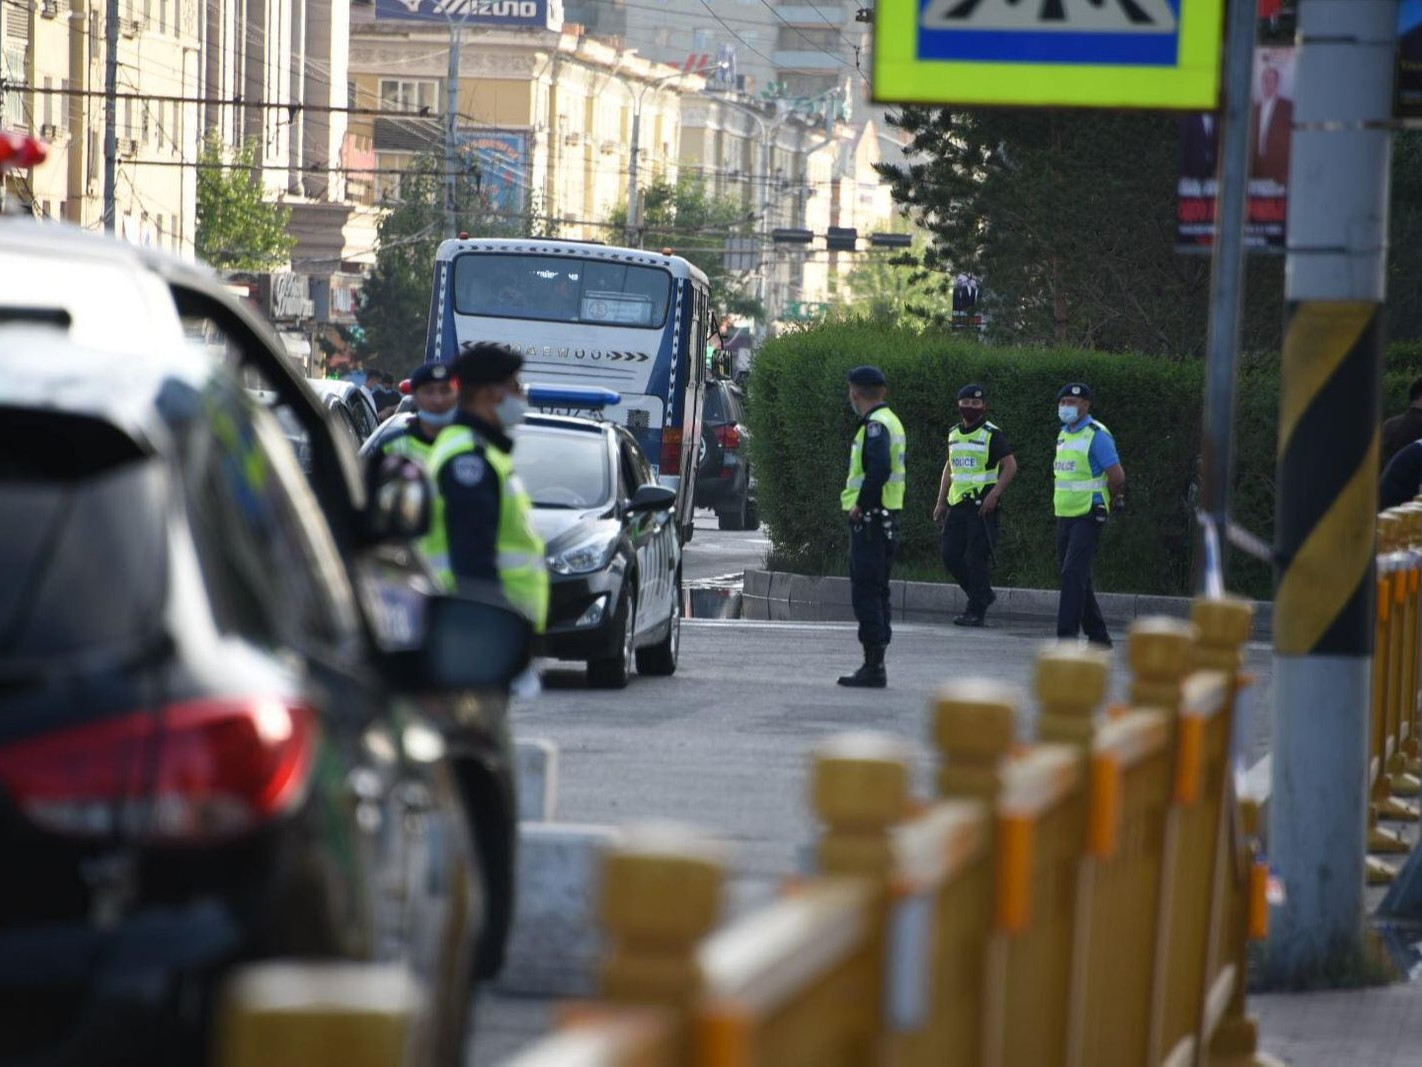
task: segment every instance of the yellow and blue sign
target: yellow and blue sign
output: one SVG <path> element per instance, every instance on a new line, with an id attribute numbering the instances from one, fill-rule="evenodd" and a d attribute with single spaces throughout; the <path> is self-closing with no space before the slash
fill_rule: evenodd
<path id="1" fill-rule="evenodd" d="M 879 102 L 996 106 L 1071 107 L 1213 110 L 1219 102 L 1224 0 L 877 0 L 875 11 L 874 97 Z"/>

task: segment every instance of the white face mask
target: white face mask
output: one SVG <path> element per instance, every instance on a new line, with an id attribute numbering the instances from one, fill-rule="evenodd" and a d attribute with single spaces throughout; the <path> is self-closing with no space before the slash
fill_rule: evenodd
<path id="1" fill-rule="evenodd" d="M 504 429 L 509 429 L 519 424 L 523 419 L 528 410 L 529 405 L 525 398 L 516 394 L 511 393 L 504 396 L 496 406 L 495 413 Z"/>
<path id="2" fill-rule="evenodd" d="M 428 426 L 440 428 L 451 425 L 455 417 L 457 409 L 452 408 L 444 413 L 434 413 L 418 409 L 417 414 L 420 421 Z"/>
<path id="3" fill-rule="evenodd" d="M 1059 405 L 1058 410 L 1058 416 L 1060 421 L 1066 425 L 1074 425 L 1078 420 L 1078 408 L 1073 405 Z"/>

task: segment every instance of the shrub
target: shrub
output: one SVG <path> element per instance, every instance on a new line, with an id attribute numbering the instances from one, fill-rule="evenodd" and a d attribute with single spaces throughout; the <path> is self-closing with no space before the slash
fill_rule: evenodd
<path id="1" fill-rule="evenodd" d="M 752 445 L 760 508 L 769 529 L 774 566 L 810 573 L 847 573 L 847 538 L 839 501 L 855 419 L 847 401 L 846 375 L 853 366 L 871 362 L 883 368 L 890 382 L 890 402 L 908 433 L 908 482 L 900 558 L 907 569 L 922 573 L 938 570 L 938 534 L 931 520 L 949 431 L 957 419 L 956 394 L 961 385 L 975 381 L 987 389 L 990 418 L 1008 434 L 1019 462 L 1019 475 L 1005 497 L 995 579 L 1003 586 L 1052 588 L 1059 579 L 1051 499 L 1057 392 L 1067 381 L 1086 381 L 1094 391 L 1093 413 L 1115 436 L 1127 477 L 1127 509 L 1108 524 L 1094 573 L 1100 590 L 1182 595 L 1192 590 L 1204 364 L 1066 349 L 990 347 L 971 339 L 914 332 L 860 319 L 784 335 L 764 345 L 753 366 L 750 384 Z M 1278 392 L 1277 357 L 1242 360 L 1238 401 L 1234 511 L 1237 522 L 1269 541 L 1272 535 Z M 1270 569 L 1236 551 L 1230 554 L 1230 587 L 1258 598 L 1272 595 Z M 1401 410 L 1416 367 L 1408 357 L 1422 353 L 1390 351 L 1384 393 L 1386 412 Z"/>

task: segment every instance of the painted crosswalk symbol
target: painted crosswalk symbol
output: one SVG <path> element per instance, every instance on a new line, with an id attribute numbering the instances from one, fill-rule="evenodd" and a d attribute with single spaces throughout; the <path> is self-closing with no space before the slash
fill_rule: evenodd
<path id="1" fill-rule="evenodd" d="M 1167 0 L 930 0 L 922 15 L 922 27 L 932 30 L 1074 32 L 1135 34 L 1156 34 L 1175 31 L 1177 24 L 1176 16 Z"/>

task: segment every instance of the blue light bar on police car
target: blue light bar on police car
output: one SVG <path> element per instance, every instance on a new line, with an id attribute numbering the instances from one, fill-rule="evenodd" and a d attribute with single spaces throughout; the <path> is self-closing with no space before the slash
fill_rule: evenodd
<path id="1" fill-rule="evenodd" d="M 600 387 L 578 387 L 530 384 L 525 388 L 530 406 L 536 408 L 566 410 L 598 410 L 621 403 L 621 396 L 618 392 Z"/>

